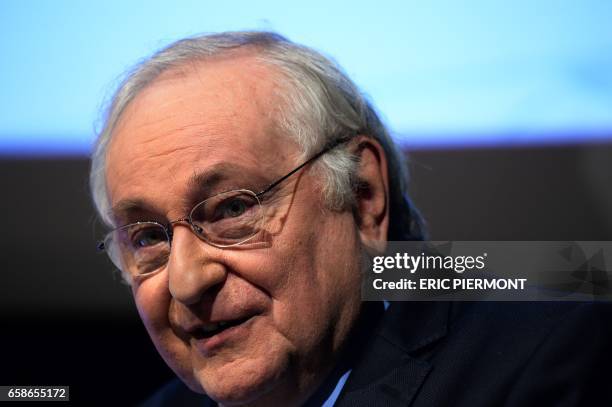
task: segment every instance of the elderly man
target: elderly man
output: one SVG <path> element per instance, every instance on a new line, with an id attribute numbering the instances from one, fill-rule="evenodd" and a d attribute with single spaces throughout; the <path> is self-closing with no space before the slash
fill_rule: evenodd
<path id="1" fill-rule="evenodd" d="M 602 331 L 588 337 L 585 344 L 576 345 L 574 330 L 592 330 L 597 314 L 585 306 L 542 306 L 479 304 L 361 302 L 361 262 L 389 240 L 422 240 L 420 217 L 406 198 L 406 179 L 401 157 L 375 111 L 339 68 L 318 53 L 271 33 L 245 32 L 204 36 L 182 40 L 155 54 L 130 73 L 113 98 L 93 155 L 91 181 L 94 200 L 102 218 L 113 229 L 100 244 L 130 283 L 139 313 L 158 351 L 181 380 L 169 384 L 148 401 L 150 405 L 313 405 L 500 405 L 524 405 L 535 400 L 579 402 L 597 382 L 593 377 L 575 377 L 594 373 L 604 338 Z"/>

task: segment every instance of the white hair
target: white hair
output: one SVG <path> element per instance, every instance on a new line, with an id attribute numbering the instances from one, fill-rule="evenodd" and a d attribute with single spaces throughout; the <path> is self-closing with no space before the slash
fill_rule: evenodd
<path id="1" fill-rule="evenodd" d="M 177 41 L 144 60 L 129 71 L 111 100 L 104 118 L 103 125 L 93 150 L 90 177 L 91 193 L 97 210 L 104 222 L 114 227 L 105 179 L 107 149 L 114 130 L 124 111 L 131 101 L 160 75 L 169 70 L 179 68 L 188 63 L 203 61 L 246 47 L 252 48 L 258 60 L 275 68 L 281 74 L 279 79 L 282 86 L 280 111 L 274 119 L 282 133 L 294 138 L 302 152 L 302 158 L 306 158 L 336 139 L 361 134 L 374 138 L 381 144 L 387 156 L 390 185 L 389 198 L 391 219 L 388 240 L 419 240 L 423 239 L 421 218 L 407 197 L 407 172 L 402 154 L 396 147 L 375 110 L 347 75 L 332 61 L 314 50 L 292 42 L 276 33 L 256 32 L 230 32 L 192 37 Z M 337 148 L 321 157 L 316 164 L 323 177 L 322 189 L 328 206 L 335 209 L 345 208 L 354 203 L 355 191 L 358 182 L 355 178 L 355 158 L 345 149 Z"/>

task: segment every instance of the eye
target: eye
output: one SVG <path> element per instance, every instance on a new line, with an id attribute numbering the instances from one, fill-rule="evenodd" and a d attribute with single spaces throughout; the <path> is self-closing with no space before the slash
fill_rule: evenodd
<path id="1" fill-rule="evenodd" d="M 146 227 L 141 227 L 135 230 L 130 233 L 130 242 L 133 248 L 137 250 L 137 249 L 149 247 L 158 244 L 167 240 L 165 233 L 161 227 L 148 226 Z"/>
<path id="2" fill-rule="evenodd" d="M 195 206 L 190 215 L 192 222 L 197 225 L 205 229 L 209 225 L 214 223 L 220 226 L 234 225 L 241 222 L 250 221 L 257 213 L 256 209 L 259 204 L 256 195 L 250 192 L 239 190 L 218 194 Z"/>
<path id="3" fill-rule="evenodd" d="M 232 197 L 221 202 L 216 208 L 215 213 L 214 219 L 216 220 L 230 218 L 235 218 L 240 216 L 244 214 L 249 208 L 249 204 L 246 200 L 239 197 Z"/>

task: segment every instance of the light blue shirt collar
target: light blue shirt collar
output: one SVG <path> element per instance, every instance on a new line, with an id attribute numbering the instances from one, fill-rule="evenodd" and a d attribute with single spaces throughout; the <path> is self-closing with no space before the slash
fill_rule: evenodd
<path id="1" fill-rule="evenodd" d="M 344 386 L 344 385 L 350 374 L 352 370 L 350 369 L 344 373 L 340 378 L 336 386 L 328 398 L 323 402 L 322 407 L 333 407 Z"/>
<path id="2" fill-rule="evenodd" d="M 320 407 L 333 407 L 339 396 L 352 370 L 349 369 L 341 376 L 336 385 L 334 389 L 329 396 L 323 403 Z M 390 305 L 389 301 L 384 301 L 384 308 L 386 312 Z"/>

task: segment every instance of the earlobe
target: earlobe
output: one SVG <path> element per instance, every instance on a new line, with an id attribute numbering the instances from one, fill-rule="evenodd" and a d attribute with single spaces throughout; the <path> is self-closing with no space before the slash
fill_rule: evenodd
<path id="1" fill-rule="evenodd" d="M 386 241 L 387 237 L 389 212 L 388 195 L 388 176 L 386 155 L 382 147 L 377 141 L 365 136 L 359 136 L 355 154 L 358 158 L 356 174 L 356 185 L 355 189 L 356 201 L 355 215 L 362 243 L 368 246 L 378 247 L 381 241 Z"/>

